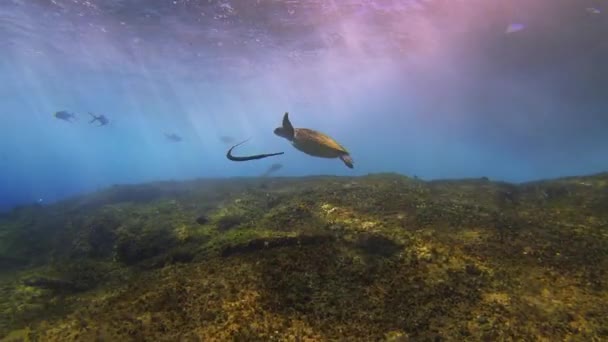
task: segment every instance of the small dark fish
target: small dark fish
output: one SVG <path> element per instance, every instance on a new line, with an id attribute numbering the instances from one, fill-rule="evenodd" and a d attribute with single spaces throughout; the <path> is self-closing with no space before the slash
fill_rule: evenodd
<path id="1" fill-rule="evenodd" d="M 260 159 L 273 156 L 284 154 L 284 152 L 273 153 L 269 154 L 262 154 L 249 156 L 239 157 L 233 156 L 231 153 L 234 148 L 248 141 L 249 139 L 246 140 L 241 142 L 231 147 L 228 151 L 226 155 L 226 156 L 229 160 L 236 161 L 246 161 Z"/>
<path id="2" fill-rule="evenodd" d="M 74 113 L 70 113 L 64 110 L 63 111 L 59 111 L 55 113 L 54 112 L 54 117 L 58 119 L 63 120 L 69 122 L 74 122 L 70 120 L 76 120 L 75 114 Z"/>
<path id="3" fill-rule="evenodd" d="M 179 142 L 183 140 L 184 139 L 180 136 L 174 133 L 169 134 L 165 133 L 166 138 L 171 141 L 174 142 Z"/>
<path id="4" fill-rule="evenodd" d="M 266 177 L 275 172 L 279 170 L 283 167 L 283 165 L 278 163 L 274 163 L 276 164 L 272 164 L 260 177 Z"/>
<path id="5" fill-rule="evenodd" d="M 276 163 L 271 165 L 268 171 L 273 172 L 280 170 L 283 166 L 283 165 L 279 163 Z"/>
<path id="6" fill-rule="evenodd" d="M 234 143 L 235 139 L 229 136 L 221 136 L 220 139 L 223 143 L 230 144 Z"/>
<path id="7" fill-rule="evenodd" d="M 89 115 L 91 115 L 93 119 L 88 123 L 92 123 L 96 121 L 99 121 L 99 125 L 96 126 L 100 127 L 98 126 L 104 126 L 109 124 L 109 119 L 102 114 L 97 116 L 90 112 L 89 111 Z"/>

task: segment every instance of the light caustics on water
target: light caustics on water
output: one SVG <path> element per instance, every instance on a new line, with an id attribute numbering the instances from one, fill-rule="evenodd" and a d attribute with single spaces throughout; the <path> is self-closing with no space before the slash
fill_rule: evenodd
<path id="1" fill-rule="evenodd" d="M 57 168 L 64 172 L 94 173 L 103 185 L 123 178 L 110 174 L 114 165 L 90 154 L 94 141 L 84 133 L 66 133 L 70 149 L 58 145 L 57 135 L 41 123 L 58 110 L 107 113 L 113 125 L 112 130 L 90 134 L 116 134 L 104 140 L 117 144 L 112 160 L 131 160 L 132 181 L 159 178 L 225 174 L 225 137 L 256 136 L 256 149 L 272 150 L 279 146 L 271 133 L 284 111 L 290 111 L 302 126 L 327 131 L 346 144 L 360 163 L 357 172 L 394 171 L 433 177 L 489 176 L 509 180 L 521 180 L 601 170 L 608 163 L 599 153 L 607 146 L 604 93 L 606 79 L 597 76 L 607 57 L 605 4 L 570 0 L 508 1 L 464 0 L 311 0 L 307 1 L 243 0 L 87 0 L 8 0 L 0 2 L 0 95 L 4 100 L 2 117 L 0 123 L 15 133 L 41 129 L 36 138 L 8 137 L 6 145 L 26 152 L 46 144 L 45 154 L 61 156 L 52 161 L 33 163 L 12 157 L 7 162 L 14 173 L 25 168 Z M 170 144 L 190 151 L 171 163 L 162 157 L 176 154 L 165 145 L 158 151 L 157 145 L 166 130 L 178 132 L 189 144 Z M 58 166 L 57 159 L 79 156 L 87 166 Z M 289 155 L 282 162 L 303 165 L 301 157 Z M 36 178 L 27 182 L 44 187 L 52 181 Z M 301 171 L 345 172 L 315 167 Z M 238 171 L 256 175 L 259 170 Z M 86 137 L 88 145 L 75 143 Z"/>

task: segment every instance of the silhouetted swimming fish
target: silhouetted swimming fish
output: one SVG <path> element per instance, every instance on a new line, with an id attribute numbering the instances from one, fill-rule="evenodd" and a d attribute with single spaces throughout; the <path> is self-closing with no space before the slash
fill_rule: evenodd
<path id="1" fill-rule="evenodd" d="M 109 119 L 102 114 L 97 116 L 90 112 L 89 111 L 89 115 L 90 115 L 94 118 L 88 123 L 92 123 L 96 121 L 99 121 L 100 124 L 96 126 L 101 126 L 108 125 L 109 123 Z"/>
<path id="2" fill-rule="evenodd" d="M 272 164 L 260 177 L 266 177 L 275 172 L 279 170 L 283 167 L 283 165 L 278 163 L 274 163 L 276 164 Z"/>
<path id="3" fill-rule="evenodd" d="M 234 143 L 235 139 L 231 137 L 227 136 L 221 136 L 220 139 L 223 143 L 230 144 Z"/>
<path id="4" fill-rule="evenodd" d="M 249 156 L 239 157 L 233 156 L 231 153 L 234 148 L 248 141 L 249 139 L 246 140 L 241 142 L 231 147 L 228 151 L 226 155 L 226 156 L 229 160 L 236 161 L 246 161 L 260 159 L 278 155 L 284 154 L 284 152 L 273 153 L 269 154 L 261 154 Z"/>
<path id="5" fill-rule="evenodd" d="M 174 142 L 179 142 L 183 140 L 183 138 L 178 135 L 174 133 L 169 134 L 165 133 L 166 138 L 171 141 Z"/>
<path id="6" fill-rule="evenodd" d="M 56 112 L 55 111 L 54 116 L 55 118 L 69 122 L 73 122 L 70 120 L 74 119 L 75 120 L 76 118 L 74 113 L 70 113 L 64 110 Z"/>

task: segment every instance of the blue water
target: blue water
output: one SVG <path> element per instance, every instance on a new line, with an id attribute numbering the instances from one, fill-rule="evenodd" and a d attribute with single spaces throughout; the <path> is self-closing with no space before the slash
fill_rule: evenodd
<path id="1" fill-rule="evenodd" d="M 596 0 L 442 1 L 248 1 L 5 0 L 0 3 L 0 210 L 22 204 L 53 201 L 115 184 L 208 177 L 259 176 L 273 163 L 283 164 L 276 176 L 295 176 L 316 174 L 359 175 L 375 172 L 397 172 L 426 179 L 482 177 L 515 182 L 599 172 L 608 170 L 608 64 L 608 2 Z M 289 142 L 272 134 L 287 110 L 295 127 L 315 128 L 332 136 L 351 152 L 356 168 L 348 169 L 339 160 L 312 158 L 292 148 Z M 281 156 L 238 164 L 224 158 L 228 145 L 219 137 L 230 136 L 236 141 L 253 138 L 234 154 L 252 154 L 285 151 Z M 111 125 L 98 128 L 89 123 L 88 111 L 108 116 Z M 52 116 L 60 109 L 77 113 L 78 121 L 70 124 Z M 185 140 L 171 143 L 164 133 L 177 133 Z M 519 31 L 506 32 L 512 23 Z"/>

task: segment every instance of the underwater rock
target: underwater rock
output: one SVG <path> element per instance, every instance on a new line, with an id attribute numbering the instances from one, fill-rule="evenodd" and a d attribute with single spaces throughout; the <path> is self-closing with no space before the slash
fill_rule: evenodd
<path id="1" fill-rule="evenodd" d="M 43 277 L 34 277 L 36 278 L 27 279 L 23 281 L 23 285 L 39 288 L 45 289 L 57 292 L 76 292 L 82 290 L 73 282 L 60 279 L 47 278 Z"/>
<path id="2" fill-rule="evenodd" d="M 0 299 L 0 338 L 17 329 L 29 326 L 38 340 L 203 340 L 304 340 L 396 341 L 401 340 L 606 340 L 608 245 L 608 174 L 600 176 L 527 184 L 510 184 L 476 179 L 429 182 L 399 176 L 272 178 L 266 191 L 246 190 L 260 180 L 198 181 L 167 185 L 165 195 L 182 188 L 169 200 L 113 204 L 66 212 L 64 203 L 1 220 L 0 235 L 0 266 L 28 260 L 27 269 L 16 272 L 3 269 Z M 202 212 L 209 215 L 205 224 L 194 222 Z M 26 280 L 32 287 L 22 285 L 23 274 L 40 276 Z M 80 253 L 69 253 L 69 247 L 76 244 Z M 76 292 L 95 287 L 98 291 Z"/>
<path id="3" fill-rule="evenodd" d="M 221 217 L 216 221 L 216 226 L 219 231 L 226 231 L 231 229 L 239 225 L 243 222 L 244 219 L 245 218 L 239 215 L 226 215 Z"/>
<path id="4" fill-rule="evenodd" d="M 177 263 L 189 263 L 193 261 L 196 254 L 189 250 L 181 249 L 182 250 L 177 250 L 169 254 L 168 259 L 170 264 Z"/>
<path id="5" fill-rule="evenodd" d="M 382 256 L 385 257 L 389 257 L 400 251 L 403 246 L 381 235 L 375 234 L 363 233 L 357 240 L 355 245 L 369 254 Z"/>
<path id="6" fill-rule="evenodd" d="M 474 276 L 478 276 L 482 274 L 482 272 L 476 265 L 472 264 L 467 264 L 465 267 L 465 272 L 469 275 Z"/>
<path id="7" fill-rule="evenodd" d="M 242 244 L 227 246 L 222 249 L 220 254 L 224 257 L 239 253 L 249 253 L 265 249 L 269 249 L 283 247 L 298 246 L 322 244 L 323 243 L 335 241 L 334 237 L 330 235 L 313 235 L 307 236 L 290 237 L 268 238 L 254 239 Z"/>
<path id="8" fill-rule="evenodd" d="M 150 269 L 161 268 L 169 265 L 181 263 L 184 264 L 189 263 L 193 261 L 196 255 L 194 249 L 186 247 L 182 247 L 172 251 L 166 254 L 160 255 L 156 257 L 148 259 L 142 262 L 139 266 L 143 269 Z"/>
<path id="9" fill-rule="evenodd" d="M 305 201 L 297 201 L 293 203 L 287 203 L 269 210 L 264 219 L 264 226 L 270 229 L 284 231 L 298 230 L 298 228 L 305 229 L 306 225 L 307 227 L 320 225 L 320 222 L 315 222 L 315 218 L 312 209 L 314 207 L 314 203 Z"/>
<path id="10" fill-rule="evenodd" d="M 88 241 L 91 248 L 89 253 L 93 257 L 104 257 L 110 254 L 116 238 L 115 230 L 120 226 L 120 221 L 114 218 L 104 218 L 97 221 L 92 224 L 89 231 Z"/>
<path id="11" fill-rule="evenodd" d="M 548 200 L 555 200 L 570 195 L 571 191 L 568 186 L 564 185 L 556 184 L 545 187 L 544 192 L 545 193 Z"/>
<path id="12" fill-rule="evenodd" d="M 116 247 L 116 252 L 117 260 L 122 262 L 128 265 L 131 265 L 157 255 L 161 253 L 161 248 L 154 246 L 147 246 L 139 244 L 136 241 L 128 240 L 119 243 Z"/>
<path id="13" fill-rule="evenodd" d="M 514 187 L 509 187 L 503 190 L 499 190 L 497 193 L 497 202 L 502 205 L 515 205 L 519 204 L 519 198 L 520 196 L 517 188 L 513 186 Z"/>
<path id="14" fill-rule="evenodd" d="M 126 264 L 131 265 L 144 260 L 158 255 L 170 249 L 176 242 L 176 237 L 169 228 L 159 227 L 146 227 L 138 229 L 139 233 L 135 234 L 127 229 L 120 230 L 115 247 L 115 254 L 117 260 Z"/>
<path id="15" fill-rule="evenodd" d="M 603 214 L 597 216 L 603 216 L 608 219 L 608 191 L 603 195 L 598 197 L 590 201 L 590 208 L 595 211 Z"/>
<path id="16" fill-rule="evenodd" d="M 196 222 L 197 223 L 200 225 L 204 225 L 208 223 L 209 222 L 209 218 L 205 215 L 199 215 L 201 216 L 197 217 Z"/>
<path id="17" fill-rule="evenodd" d="M 16 258 L 7 256 L 0 255 L 0 271 L 7 271 L 17 269 L 26 266 L 29 262 L 25 259 Z"/>

